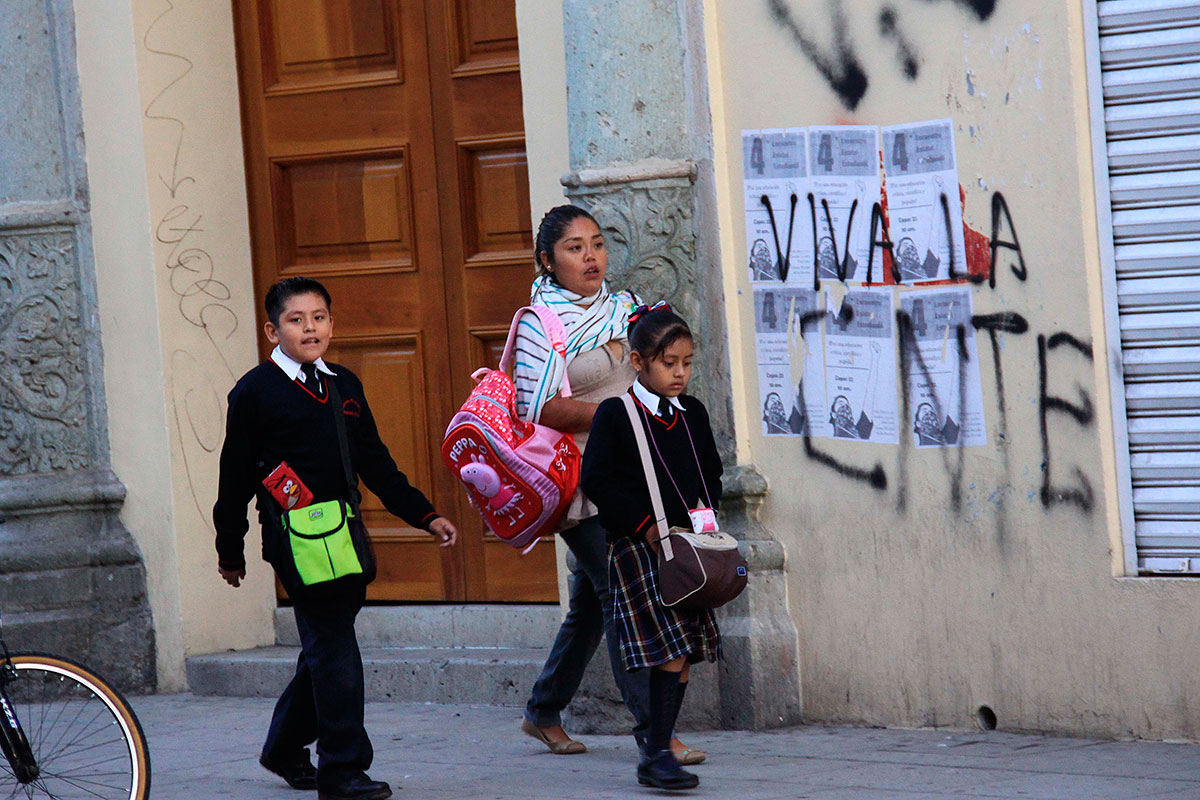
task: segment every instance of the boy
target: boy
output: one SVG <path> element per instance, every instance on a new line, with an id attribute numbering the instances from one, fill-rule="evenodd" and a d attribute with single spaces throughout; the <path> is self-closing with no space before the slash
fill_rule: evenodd
<path id="1" fill-rule="evenodd" d="M 313 503 L 341 499 L 356 508 L 357 486 L 349 486 L 335 412 L 342 416 L 351 469 L 378 496 L 390 512 L 434 534 L 445 548 L 456 543 L 457 531 L 401 473 L 380 438 L 359 379 L 346 367 L 322 361 L 332 333 L 331 298 L 324 286 L 312 278 L 292 277 L 274 284 L 265 296 L 267 339 L 276 346 L 269 359 L 243 376 L 229 394 L 226 436 L 221 454 L 218 497 L 213 510 L 220 575 L 235 588 L 245 576 L 244 537 L 248 529 L 246 509 L 250 496 L 256 495 L 265 559 L 271 563 L 292 600 L 302 647 L 295 676 L 277 702 L 259 763 L 297 789 L 317 789 L 319 800 L 383 800 L 392 794 L 389 785 L 366 776 L 374 753 L 363 724 L 364 694 L 363 668 L 353 622 L 364 601 L 366 585 L 375 577 L 374 561 L 364 549 L 360 572 L 305 586 L 280 519 L 284 510 L 262 481 L 284 462 L 311 494 Z M 307 746 L 316 740 L 319 765 L 314 771 Z M 366 537 L 357 516 L 351 523 Z"/>

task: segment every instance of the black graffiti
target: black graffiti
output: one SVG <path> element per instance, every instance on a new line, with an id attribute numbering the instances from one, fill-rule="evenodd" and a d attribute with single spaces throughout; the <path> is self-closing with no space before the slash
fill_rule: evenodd
<path id="1" fill-rule="evenodd" d="M 801 51 L 817 69 L 848 109 L 854 110 L 865 94 L 868 86 L 867 75 L 859 62 L 849 39 L 845 16 L 840 0 L 830 0 L 830 12 L 834 35 L 833 53 L 823 52 L 812 40 L 793 15 L 785 0 L 767 0 L 768 7 L 775 21 L 789 33 Z"/>
<path id="2" fill-rule="evenodd" d="M 850 36 L 841 0 L 827 0 L 832 29 L 832 50 L 826 51 L 817 46 L 810 35 L 793 14 L 786 0 L 766 0 L 767 8 L 773 20 L 789 34 L 801 52 L 818 71 L 848 110 L 854 111 L 866 93 L 869 83 L 868 76 L 858 58 Z M 897 56 L 902 74 L 908 81 L 915 81 L 919 73 L 920 56 L 911 41 L 901 33 L 896 9 L 889 4 L 881 8 L 878 18 L 878 36 L 895 43 L 897 50 Z M 971 11 L 981 21 L 991 18 L 998 0 L 953 0 Z M 926 0 L 926 2 L 941 2 L 944 0 Z"/>
<path id="3" fill-rule="evenodd" d="M 831 469 L 845 477 L 868 484 L 879 492 L 887 489 L 887 477 L 882 465 L 877 461 L 873 468 L 867 469 L 843 463 L 830 454 L 818 449 L 813 443 L 810 426 L 806 421 L 803 427 L 803 446 L 806 457 Z M 810 311 L 800 317 L 799 325 L 802 337 L 813 324 L 819 324 L 827 318 L 826 311 Z M 853 309 L 849 303 L 844 303 L 834 322 L 844 326 L 852 321 L 854 314 Z M 803 379 L 797 385 L 797 402 L 802 414 L 807 408 L 804 393 Z"/>
<path id="4" fill-rule="evenodd" d="M 769 195 L 763 194 L 760 199 L 761 204 L 766 208 L 775 243 L 777 257 L 776 268 L 780 281 L 786 281 L 789 273 L 790 265 L 790 257 L 796 209 L 798 201 L 796 193 L 791 193 L 787 242 L 786 250 L 781 250 L 778 228 Z"/>
<path id="5" fill-rule="evenodd" d="M 975 329 L 985 331 L 989 336 L 993 358 L 993 367 L 997 390 L 997 403 L 999 415 L 998 434 L 1001 444 L 1006 444 L 1008 440 L 1007 412 L 1004 383 L 1003 363 L 1001 355 L 999 332 L 1021 335 L 1028 331 L 1028 321 L 1017 312 L 1002 312 L 987 315 L 976 315 L 972 317 L 972 324 Z M 1005 458 L 1007 464 L 1007 450 L 1005 450 Z"/>
<path id="6" fill-rule="evenodd" d="M 1089 513 L 1094 506 L 1094 492 L 1088 478 L 1078 466 L 1071 467 L 1076 481 L 1076 486 L 1055 486 L 1052 481 L 1048 417 L 1050 411 L 1062 413 L 1071 417 L 1082 426 L 1090 426 L 1094 418 L 1094 410 L 1090 397 L 1082 386 L 1077 384 L 1079 399 L 1078 404 L 1048 393 L 1048 351 L 1066 345 L 1076 350 L 1090 362 L 1093 358 L 1091 343 L 1080 340 L 1065 332 L 1058 332 L 1048 338 L 1043 334 L 1038 336 L 1039 402 L 1039 420 L 1042 451 L 1042 483 L 1040 495 L 1043 507 L 1047 508 L 1060 504 L 1072 504 Z"/>
<path id="7" fill-rule="evenodd" d="M 944 192 L 940 194 L 940 202 L 943 213 L 944 228 L 947 238 L 947 248 L 949 260 L 948 269 L 948 276 L 950 280 L 955 280 L 961 277 L 956 271 L 954 238 L 952 234 L 952 226 L 950 209 L 948 196 Z"/>
<path id="8" fill-rule="evenodd" d="M 880 34 L 883 38 L 895 40 L 897 52 L 905 77 L 910 80 L 915 80 L 918 75 L 918 62 L 915 49 L 899 30 L 896 11 L 892 6 L 885 6 L 881 11 L 879 17 L 879 26 Z"/>
<path id="9" fill-rule="evenodd" d="M 1027 280 L 1028 272 L 1017 234 L 1015 225 L 1003 194 L 998 191 L 992 194 L 991 207 L 991 231 L 990 246 L 991 254 L 989 271 L 987 277 L 989 287 L 994 289 L 996 285 L 996 266 L 1000 248 L 1009 249 L 1015 253 L 1017 263 L 1010 266 L 1014 275 L 1021 281 Z M 1000 239 L 1002 216 L 1011 235 L 1011 241 Z M 971 280 L 977 283 L 983 282 L 984 276 L 970 275 Z"/>
<path id="10" fill-rule="evenodd" d="M 908 388 L 914 376 L 910 371 L 910 364 L 916 367 L 919 379 L 932 387 L 936 382 L 920 351 L 917 339 L 917 328 L 911 316 L 903 310 L 898 310 L 896 314 L 901 385 L 906 390 L 901 393 L 901 421 L 913 418 Z M 966 412 L 966 381 L 969 359 L 965 326 L 960 324 L 955 326 L 955 343 L 958 359 L 957 383 L 958 409 L 945 409 L 935 390 L 931 396 L 934 413 L 940 421 L 950 414 L 956 414 L 960 425 L 965 420 Z M 956 513 L 962 509 L 962 485 L 965 472 L 965 452 L 961 444 L 953 448 L 956 452 L 953 456 L 948 452 L 951 448 L 940 448 L 944 466 L 950 481 L 951 506 Z M 904 509 L 906 505 L 906 486 L 902 483 L 897 497 L 898 507 Z M 907 446 L 911 439 L 904 435 L 903 440 Z"/>
<path id="11" fill-rule="evenodd" d="M 821 203 L 829 233 L 829 239 L 831 244 L 833 272 L 838 280 L 844 283 L 846 281 L 852 259 L 850 252 L 850 243 L 854 218 L 858 204 L 858 198 L 854 199 L 850 207 L 847 222 L 844 245 L 841 256 L 839 257 L 836 232 L 827 198 L 822 198 Z M 820 291 L 821 253 L 817 231 L 817 224 L 814 195 L 809 193 L 808 198 L 812 215 L 813 239 L 815 244 L 813 252 L 814 276 L 814 290 Z"/>
<path id="12" fill-rule="evenodd" d="M 870 227 L 870 242 L 866 278 L 865 284 L 869 286 L 873 283 L 873 266 L 876 249 L 881 249 L 893 256 L 891 271 L 895 283 L 901 283 L 901 276 L 894 257 L 894 247 L 888 230 L 886 217 L 883 212 L 881 204 L 877 202 L 873 206 Z M 882 229 L 883 239 L 876 239 L 877 232 Z"/>
<path id="13" fill-rule="evenodd" d="M 958 4 L 967 8 L 973 12 L 981 21 L 989 18 L 995 10 L 996 4 L 996 0 L 953 0 Z M 925 2 L 940 2 L 943 0 L 925 0 Z"/>

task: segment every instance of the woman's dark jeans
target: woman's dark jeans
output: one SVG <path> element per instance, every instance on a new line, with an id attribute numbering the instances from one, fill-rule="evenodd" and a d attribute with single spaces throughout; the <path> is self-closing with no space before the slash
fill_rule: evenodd
<path id="1" fill-rule="evenodd" d="M 626 671 L 620 659 L 618 636 L 613 626 L 613 603 L 608 584 L 608 548 L 606 534 L 597 517 L 592 517 L 559 534 L 575 557 L 569 578 L 569 609 L 560 627 L 542 672 L 533 687 L 525 715 L 535 726 L 546 727 L 561 724 L 561 712 L 570 701 L 578 688 L 588 664 L 604 634 L 616 685 L 635 720 L 634 735 L 643 739 L 648 727 L 649 669 Z"/>

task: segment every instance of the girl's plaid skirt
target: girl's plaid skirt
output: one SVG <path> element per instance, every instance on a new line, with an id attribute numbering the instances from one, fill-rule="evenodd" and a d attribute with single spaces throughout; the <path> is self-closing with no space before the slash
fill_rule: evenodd
<path id="1" fill-rule="evenodd" d="M 642 537 L 621 537 L 609 546 L 609 568 L 610 588 L 614 605 L 614 624 L 620 637 L 620 652 L 626 669 L 631 670 L 662 664 L 686 655 L 689 662 L 714 661 L 720 657 L 719 629 L 712 611 L 675 610 L 662 605 L 658 587 L 657 555 Z"/>

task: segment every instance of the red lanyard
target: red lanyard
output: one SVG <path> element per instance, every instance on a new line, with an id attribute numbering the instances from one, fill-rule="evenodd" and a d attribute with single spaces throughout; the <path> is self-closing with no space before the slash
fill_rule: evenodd
<path id="1" fill-rule="evenodd" d="M 640 404 L 642 411 L 642 415 L 645 419 L 649 438 L 664 469 L 683 505 L 687 508 L 688 504 L 677 484 L 662 455 L 653 432 L 644 404 Z M 705 498 L 708 502 L 708 508 L 712 508 L 711 498 L 709 497 L 703 471 L 699 461 L 697 452 L 683 410 L 676 410 L 683 423 L 698 470 L 699 480 Z"/>

